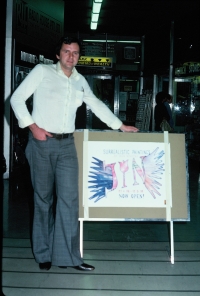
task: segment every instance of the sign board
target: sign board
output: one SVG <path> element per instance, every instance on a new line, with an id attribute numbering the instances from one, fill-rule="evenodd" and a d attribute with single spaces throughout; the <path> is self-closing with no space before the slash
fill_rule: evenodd
<path id="1" fill-rule="evenodd" d="M 14 22 L 13 24 L 15 40 L 20 43 L 31 47 L 40 49 L 40 52 L 44 52 L 52 54 L 52 50 L 55 46 L 55 45 L 62 36 L 63 34 L 63 30 L 64 16 L 63 12 L 64 8 L 64 3 L 61 1 L 51 1 L 50 5 L 47 4 L 48 0 L 39 1 L 21 0 L 15 0 L 15 7 Z"/>
<path id="2" fill-rule="evenodd" d="M 125 149 L 131 151 L 135 149 L 136 152 L 143 151 L 147 142 L 151 153 L 156 146 L 161 153 L 162 149 L 166 155 L 167 150 L 162 147 L 160 143 L 164 144 L 164 133 L 126 133 L 115 131 L 88 131 L 88 137 L 87 142 L 84 138 L 84 131 L 74 132 L 74 134 L 79 164 L 79 218 L 85 218 L 85 203 L 89 202 L 87 205 L 89 218 L 118 220 L 119 219 L 135 221 L 143 220 L 152 221 L 166 221 L 166 209 L 163 205 L 164 199 L 169 200 L 171 186 L 172 206 L 170 207 L 171 215 L 171 220 L 176 221 L 190 221 L 189 207 L 188 184 L 187 163 L 185 141 L 185 134 L 181 134 L 169 133 L 170 155 L 167 157 L 170 161 L 170 168 L 166 177 L 168 178 L 165 187 L 166 194 L 161 197 L 162 202 L 152 207 L 145 203 L 141 205 L 135 201 L 134 207 L 126 202 L 125 206 L 119 206 L 115 207 L 113 202 L 109 205 L 101 205 L 102 201 L 106 201 L 106 196 L 98 201 L 98 206 L 91 206 L 90 201 L 93 205 L 95 198 L 89 200 L 83 191 L 84 186 L 84 182 L 88 183 L 89 177 L 88 170 L 93 171 L 97 161 L 94 159 L 94 164 L 91 165 L 92 160 L 88 156 L 95 157 L 97 148 L 105 144 L 107 151 L 109 148 L 110 142 L 114 142 L 112 148 L 122 150 L 126 147 Z M 127 158 L 127 154 L 122 157 L 116 157 L 111 159 L 111 155 L 106 157 L 105 156 L 99 160 L 105 160 L 107 165 L 115 161 L 118 166 L 118 175 L 121 175 L 119 161 L 123 162 L 134 157 Z M 137 156 L 135 168 L 136 180 L 142 186 L 142 178 L 143 165 Z M 86 158 L 83 152 L 83 147 L 87 143 L 93 142 L 92 152 L 90 152 Z M 125 179 L 126 185 L 134 180 L 133 174 L 130 179 Z M 123 178 L 121 176 L 118 181 L 121 187 L 123 183 Z M 107 198 L 113 194 L 113 199 L 115 193 L 107 192 Z M 165 165 L 169 164 L 164 160 L 162 155 L 161 160 Z M 134 173 L 130 162 L 130 172 Z M 156 145 L 151 147 L 150 143 L 154 143 Z M 163 184 L 162 181 L 157 179 L 159 183 Z M 165 194 L 159 189 L 161 195 Z M 93 195 L 89 192 L 89 198 Z M 115 190 L 118 196 L 120 193 Z M 160 195 L 156 194 L 156 199 Z M 101 140 L 104 144 L 100 144 Z M 111 169 L 111 165 L 107 166 Z M 147 192 L 146 187 L 144 192 Z M 146 156 L 144 154 L 140 156 Z M 148 196 L 151 198 L 151 194 Z"/>
<path id="3" fill-rule="evenodd" d="M 98 67 L 102 67 L 111 68 L 112 66 L 112 58 L 108 57 L 93 57 L 85 56 L 81 56 L 78 62 L 77 66 L 81 66 Z"/>
<path id="4" fill-rule="evenodd" d="M 88 161 L 83 172 L 87 175 L 87 179 L 84 185 L 84 199 L 88 199 L 87 203 L 89 207 L 166 207 L 166 186 L 171 186 L 168 183 L 167 173 L 171 175 L 171 171 L 167 171 L 166 158 L 166 151 L 169 147 L 163 143 L 117 142 L 90 141 L 84 145 L 84 154 Z"/>

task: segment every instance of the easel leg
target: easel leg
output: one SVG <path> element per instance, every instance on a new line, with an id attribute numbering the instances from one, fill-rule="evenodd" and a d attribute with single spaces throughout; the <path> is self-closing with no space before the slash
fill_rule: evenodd
<path id="1" fill-rule="evenodd" d="M 173 225 L 173 221 L 170 221 L 170 236 L 171 250 L 171 263 L 174 264 L 174 238 Z"/>
<path id="2" fill-rule="evenodd" d="M 79 219 L 80 223 L 80 250 L 81 256 L 83 259 L 83 219 Z"/>

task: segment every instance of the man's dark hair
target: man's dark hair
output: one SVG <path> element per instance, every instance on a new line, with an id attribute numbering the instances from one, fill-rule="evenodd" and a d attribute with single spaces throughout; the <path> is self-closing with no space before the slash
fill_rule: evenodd
<path id="1" fill-rule="evenodd" d="M 60 51 L 63 43 L 66 44 L 77 43 L 79 45 L 80 53 L 81 55 L 81 43 L 79 39 L 74 37 L 62 37 L 58 42 L 56 45 L 56 55 L 60 56 Z"/>

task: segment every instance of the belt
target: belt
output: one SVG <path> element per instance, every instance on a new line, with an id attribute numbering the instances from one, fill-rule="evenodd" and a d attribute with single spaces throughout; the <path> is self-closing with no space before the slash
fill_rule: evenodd
<path id="1" fill-rule="evenodd" d="M 73 135 L 73 133 L 66 133 L 60 134 L 49 132 L 53 137 L 54 138 L 58 140 L 60 140 L 66 138 L 67 138 Z"/>

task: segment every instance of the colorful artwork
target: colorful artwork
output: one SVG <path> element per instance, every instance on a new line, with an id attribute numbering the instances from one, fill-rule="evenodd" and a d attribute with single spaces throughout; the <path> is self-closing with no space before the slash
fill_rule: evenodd
<path id="1" fill-rule="evenodd" d="M 98 207 L 116 207 L 129 207 L 133 206 L 138 207 L 165 207 L 166 193 L 166 176 L 165 153 L 165 145 L 162 143 L 148 143 L 116 142 L 88 142 L 88 152 L 87 185 L 87 189 L 88 207 Z"/>

